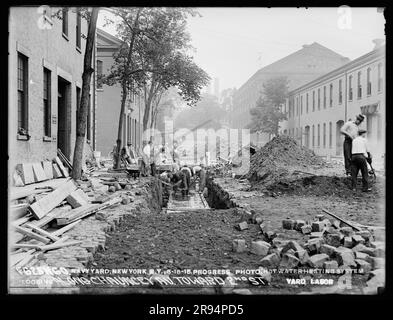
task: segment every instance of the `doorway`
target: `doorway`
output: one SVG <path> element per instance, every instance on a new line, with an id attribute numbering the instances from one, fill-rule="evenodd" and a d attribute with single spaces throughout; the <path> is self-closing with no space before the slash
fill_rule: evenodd
<path id="1" fill-rule="evenodd" d="M 344 125 L 344 121 L 342 120 L 340 120 L 336 122 L 336 156 L 341 156 L 343 152 L 343 142 L 344 138 L 340 131 L 342 126 Z"/>
<path id="2" fill-rule="evenodd" d="M 61 150 L 64 155 L 70 160 L 70 132 L 71 122 L 66 120 L 71 118 L 70 108 L 71 110 L 70 95 L 71 91 L 70 88 L 70 83 L 62 78 L 58 76 L 58 101 L 57 120 L 58 124 L 57 135 L 57 148 Z"/>

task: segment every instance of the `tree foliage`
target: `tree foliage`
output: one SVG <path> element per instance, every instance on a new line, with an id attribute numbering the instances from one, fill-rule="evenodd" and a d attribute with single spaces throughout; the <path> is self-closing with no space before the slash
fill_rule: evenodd
<path id="1" fill-rule="evenodd" d="M 266 81 L 263 86 L 263 90 L 257 102 L 255 107 L 250 109 L 252 120 L 248 128 L 253 132 L 261 132 L 278 135 L 279 127 L 279 122 L 286 119 L 286 114 L 282 111 L 282 107 L 288 95 L 288 81 L 286 77 L 275 77 L 277 78 L 272 78 Z"/>

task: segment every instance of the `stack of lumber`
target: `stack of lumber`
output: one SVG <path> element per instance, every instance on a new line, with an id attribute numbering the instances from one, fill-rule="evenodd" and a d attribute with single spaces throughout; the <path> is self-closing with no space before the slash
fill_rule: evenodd
<path id="1" fill-rule="evenodd" d="M 78 185 L 71 177 L 65 178 L 53 179 L 21 187 L 13 187 L 10 191 L 10 197 L 11 201 L 17 201 L 22 203 L 11 204 L 9 212 L 9 216 L 11 223 L 11 229 L 10 240 L 12 252 L 11 257 L 11 262 L 20 266 L 24 263 L 28 263 L 32 255 L 39 251 L 47 251 L 81 243 L 77 241 L 66 241 L 69 237 L 61 235 L 71 229 L 76 225 L 84 218 L 101 210 L 120 203 L 122 199 L 118 196 L 99 204 L 92 203 L 87 195 Z"/>
<path id="2" fill-rule="evenodd" d="M 20 186 L 33 184 L 39 182 L 45 181 L 56 178 L 69 177 L 69 169 L 66 169 L 59 157 L 55 157 L 52 161 L 47 160 L 39 162 L 29 163 L 21 163 L 16 165 L 14 176 L 14 184 L 19 187 Z M 17 185 L 16 180 L 19 180 Z"/>

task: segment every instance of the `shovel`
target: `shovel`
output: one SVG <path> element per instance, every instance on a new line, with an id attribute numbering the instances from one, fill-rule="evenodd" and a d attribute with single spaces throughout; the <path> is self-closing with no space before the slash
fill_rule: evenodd
<path id="1" fill-rule="evenodd" d="M 375 171 L 372 166 L 373 165 L 369 164 L 371 169 L 369 172 L 369 174 L 372 174 L 373 175 L 375 180 L 376 180 L 376 176 Z"/>

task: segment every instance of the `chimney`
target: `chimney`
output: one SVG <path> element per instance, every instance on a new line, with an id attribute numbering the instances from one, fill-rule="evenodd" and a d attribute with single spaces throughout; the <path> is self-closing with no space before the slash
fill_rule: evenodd
<path id="1" fill-rule="evenodd" d="M 375 50 L 381 47 L 382 45 L 385 41 L 384 39 L 374 39 L 373 42 L 375 45 L 373 50 Z"/>

